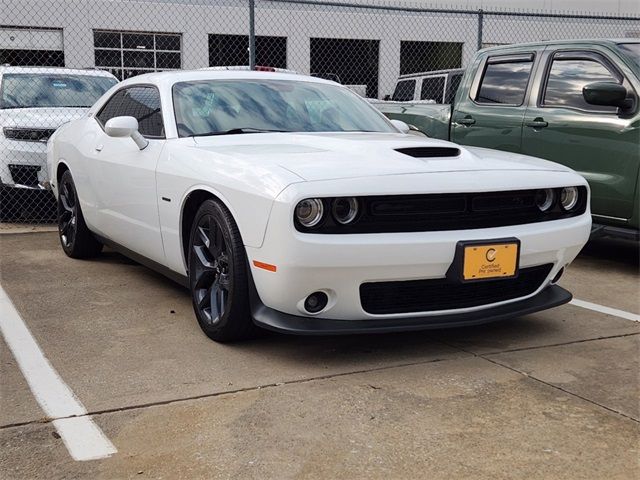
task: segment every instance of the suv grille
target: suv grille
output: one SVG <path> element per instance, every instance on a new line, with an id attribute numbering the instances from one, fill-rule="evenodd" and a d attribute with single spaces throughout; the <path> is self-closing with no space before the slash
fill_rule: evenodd
<path id="1" fill-rule="evenodd" d="M 24 141 L 34 141 L 45 142 L 52 136 L 56 129 L 30 128 L 5 128 L 3 130 L 4 136 L 9 139 Z"/>
<path id="2" fill-rule="evenodd" d="M 518 277 L 510 279 L 500 279 L 466 283 L 456 283 L 446 279 L 436 279 L 364 283 L 360 287 L 360 296 L 363 309 L 369 314 L 390 314 L 447 310 L 479 306 L 523 297 L 534 293 L 543 283 L 552 269 L 552 263 L 539 266 L 524 268 L 519 271 Z"/>

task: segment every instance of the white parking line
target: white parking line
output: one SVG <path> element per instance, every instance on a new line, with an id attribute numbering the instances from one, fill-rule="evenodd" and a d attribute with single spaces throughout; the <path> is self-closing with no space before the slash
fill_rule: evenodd
<path id="1" fill-rule="evenodd" d="M 0 330 L 9 348 L 12 352 L 35 398 L 46 415 L 52 419 L 55 427 L 72 457 L 78 461 L 92 460 L 107 457 L 117 452 L 117 450 L 87 413 L 85 408 L 51 365 L 41 350 L 21 317 L 3 288 L 0 285 Z"/>
<path id="2" fill-rule="evenodd" d="M 625 311 L 605 306 L 600 305 L 585 301 L 573 298 L 570 303 L 573 305 L 583 308 L 588 309 L 602 313 L 615 316 L 629 320 L 633 321 L 640 322 L 640 315 Z"/>

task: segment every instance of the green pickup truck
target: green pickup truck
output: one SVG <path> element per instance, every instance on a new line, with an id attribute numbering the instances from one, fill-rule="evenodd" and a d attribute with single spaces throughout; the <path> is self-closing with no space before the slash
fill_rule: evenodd
<path id="1" fill-rule="evenodd" d="M 640 197 L 640 39 L 622 40 L 556 41 L 495 47 L 479 51 L 465 72 L 452 105 L 371 101 L 374 105 L 390 118 L 401 120 L 431 137 L 447 139 L 457 143 L 515 152 L 548 159 L 568 166 L 583 175 L 591 185 L 594 232 L 639 239 Z"/>

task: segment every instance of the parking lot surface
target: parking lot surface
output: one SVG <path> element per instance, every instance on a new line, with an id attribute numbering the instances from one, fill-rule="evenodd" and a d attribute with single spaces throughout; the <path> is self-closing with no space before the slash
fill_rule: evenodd
<path id="1" fill-rule="evenodd" d="M 4 478 L 506 478 L 639 478 L 640 449 L 640 322 L 570 304 L 545 312 L 480 327 L 403 334 L 313 338 L 269 334 L 249 342 L 221 345 L 202 335 L 193 315 L 188 292 L 164 277 L 109 250 L 94 261 L 66 259 L 53 232 L 0 234 L 1 285 L 43 353 L 117 452 L 100 460 L 74 461 L 54 425 L 35 399 L 10 347 L 0 341 L 0 469 Z M 589 244 L 560 282 L 580 300 L 630 313 L 632 318 L 640 315 L 637 244 L 603 240 Z"/>

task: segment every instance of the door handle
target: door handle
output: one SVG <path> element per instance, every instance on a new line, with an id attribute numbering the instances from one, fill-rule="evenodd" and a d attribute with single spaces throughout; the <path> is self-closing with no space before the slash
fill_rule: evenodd
<path id="1" fill-rule="evenodd" d="M 103 146 L 104 145 L 100 144 L 96 146 L 95 149 L 97 152 L 101 152 L 103 148 Z"/>
<path id="2" fill-rule="evenodd" d="M 544 128 L 548 126 L 548 122 L 544 121 L 544 119 L 540 117 L 538 117 L 531 121 L 525 122 L 525 125 L 532 128 L 537 129 L 539 129 Z"/>
<path id="3" fill-rule="evenodd" d="M 465 117 L 457 119 L 456 122 L 461 125 L 470 126 L 476 123 L 475 119 L 469 115 L 465 116 Z"/>

